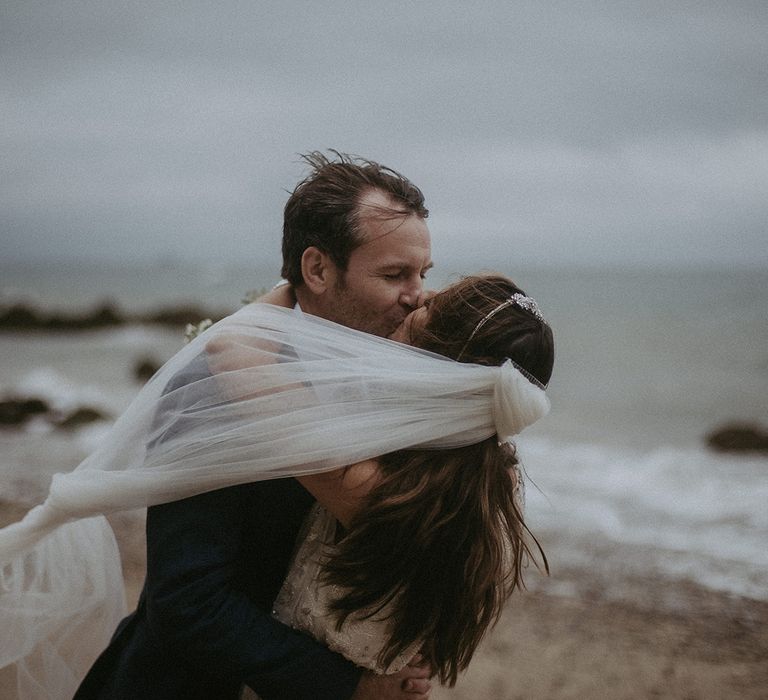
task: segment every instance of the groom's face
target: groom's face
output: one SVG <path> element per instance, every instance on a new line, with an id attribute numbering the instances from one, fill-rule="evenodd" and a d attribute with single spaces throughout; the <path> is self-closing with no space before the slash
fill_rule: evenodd
<path id="1" fill-rule="evenodd" d="M 352 251 L 346 272 L 339 271 L 332 292 L 332 312 L 328 315 L 333 320 L 353 328 L 381 336 L 389 336 L 418 304 L 426 272 L 432 267 L 430 235 L 424 220 L 415 214 L 394 218 L 378 217 L 374 215 L 363 217 L 361 223 L 362 243 Z M 360 204 L 363 212 L 374 210 L 376 206 L 393 207 L 398 206 L 381 192 L 373 191 L 363 197 Z"/>

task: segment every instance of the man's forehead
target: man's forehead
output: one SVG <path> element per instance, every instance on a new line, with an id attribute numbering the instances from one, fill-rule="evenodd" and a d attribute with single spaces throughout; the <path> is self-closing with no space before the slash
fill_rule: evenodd
<path id="1" fill-rule="evenodd" d="M 393 232 L 400 228 L 403 224 L 412 218 L 423 222 L 422 218 L 391 196 L 378 190 L 372 190 L 362 196 L 358 204 L 358 223 L 361 236 L 361 245 Z"/>
<path id="2" fill-rule="evenodd" d="M 395 218 L 379 219 L 370 219 L 362 224 L 360 228 L 357 248 L 386 248 L 431 247 L 431 241 L 429 232 L 422 220 L 415 215 L 409 214 Z M 417 224 L 415 230 L 413 224 Z"/>
<path id="3" fill-rule="evenodd" d="M 359 243 L 357 247 L 371 246 L 377 243 L 375 247 L 398 246 L 404 246 L 431 247 L 431 239 L 429 231 L 424 220 L 414 214 L 407 214 L 388 218 L 372 219 L 362 222 L 359 231 Z"/>
<path id="4" fill-rule="evenodd" d="M 392 264 L 399 262 L 413 264 L 417 261 L 420 266 L 431 262 L 431 242 L 428 229 L 416 222 L 400 222 L 401 226 L 397 226 L 397 222 L 389 222 L 396 226 L 370 227 L 368 231 L 363 233 L 363 238 L 357 247 L 352 251 L 352 256 L 356 253 L 360 256 L 375 257 L 382 263 Z"/>
<path id="5" fill-rule="evenodd" d="M 432 268 L 434 265 L 429 255 L 393 255 L 389 256 L 377 256 L 370 259 L 368 266 L 369 268 L 383 271 L 390 270 L 411 270 L 424 272 Z"/>
<path id="6" fill-rule="evenodd" d="M 391 212 L 396 211 L 402 212 L 403 216 L 413 213 L 393 196 L 379 189 L 373 188 L 364 192 L 360 197 L 357 204 L 360 216 L 363 218 L 370 216 L 374 216 L 385 211 Z"/>

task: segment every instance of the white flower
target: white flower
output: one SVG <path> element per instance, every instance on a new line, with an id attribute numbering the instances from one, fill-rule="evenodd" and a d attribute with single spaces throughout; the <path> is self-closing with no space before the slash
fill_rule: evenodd
<path id="1" fill-rule="evenodd" d="M 205 319 L 196 324 L 187 324 L 184 334 L 185 342 L 189 343 L 195 338 L 213 325 L 212 320 L 210 319 Z"/>

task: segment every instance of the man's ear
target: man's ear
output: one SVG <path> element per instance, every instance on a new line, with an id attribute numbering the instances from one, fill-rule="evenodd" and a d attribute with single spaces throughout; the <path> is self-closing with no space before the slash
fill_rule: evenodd
<path id="1" fill-rule="evenodd" d="M 335 283 L 337 270 L 336 266 L 327 254 L 314 246 L 310 246 L 303 252 L 301 260 L 301 269 L 304 282 L 307 287 L 312 294 L 319 295 L 332 288 Z"/>

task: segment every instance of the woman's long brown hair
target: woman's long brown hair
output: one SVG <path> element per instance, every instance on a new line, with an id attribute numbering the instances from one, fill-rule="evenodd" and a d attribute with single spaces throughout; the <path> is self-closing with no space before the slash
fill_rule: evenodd
<path id="1" fill-rule="evenodd" d="M 324 567 L 324 579 L 346 591 L 334 604 L 340 626 L 348 616 L 387 614 L 391 635 L 379 658 L 385 667 L 417 641 L 421 643 L 423 652 L 443 684 L 454 685 L 459 672 L 466 668 L 485 632 L 496 622 L 508 597 L 522 581 L 522 569 L 536 548 L 547 571 L 546 557 L 524 524 L 519 495 L 520 483 L 514 446 L 499 445 L 496 437 L 463 448 L 436 450 L 403 450 L 380 458 L 380 479 L 368 496 Z M 494 314 L 466 344 L 479 321 L 515 293 L 522 293 L 512 282 L 500 276 L 468 277 L 431 299 L 425 328 L 414 331 L 413 344 L 467 362 L 498 366 L 508 357 L 543 386 L 549 382 L 554 358 L 553 336 L 547 324 L 515 303 Z"/>

